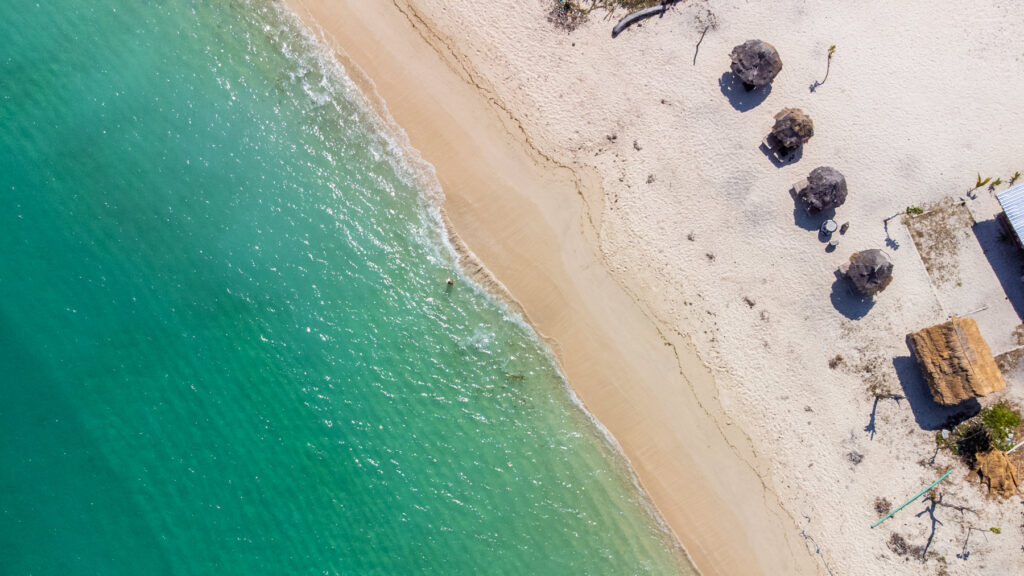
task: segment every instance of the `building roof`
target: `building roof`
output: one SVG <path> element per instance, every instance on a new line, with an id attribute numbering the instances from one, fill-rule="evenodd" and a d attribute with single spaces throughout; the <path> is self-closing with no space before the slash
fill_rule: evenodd
<path id="1" fill-rule="evenodd" d="M 1020 184 L 998 194 L 997 198 L 1000 203 L 1007 218 L 1019 239 L 1024 242 L 1024 184 Z"/>
<path id="2" fill-rule="evenodd" d="M 939 404 L 954 405 L 971 398 L 981 397 L 1005 388 L 1006 384 L 987 344 L 981 335 L 975 319 L 954 317 L 950 321 L 909 334 L 911 346 L 931 390 L 933 398 Z"/>

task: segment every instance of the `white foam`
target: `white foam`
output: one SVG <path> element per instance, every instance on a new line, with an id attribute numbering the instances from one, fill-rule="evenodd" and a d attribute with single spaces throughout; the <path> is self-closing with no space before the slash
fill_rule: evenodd
<path id="1" fill-rule="evenodd" d="M 307 27 L 299 16 L 283 5 L 275 4 L 278 15 L 291 31 L 301 36 L 304 41 L 303 51 L 314 58 L 317 66 L 330 74 L 324 74 L 324 82 L 333 81 L 344 89 L 344 97 L 358 105 L 363 119 L 374 126 L 387 146 L 388 158 L 403 181 L 419 190 L 427 202 L 428 213 L 440 243 L 445 249 L 451 262 L 459 262 L 458 252 L 449 239 L 441 210 L 445 196 L 434 168 L 411 143 L 406 133 L 387 111 L 385 102 L 373 86 L 372 80 L 367 79 L 373 94 L 366 94 L 357 86 L 335 55 L 341 51 L 328 37 L 323 29 L 314 23 L 314 28 Z M 503 320 L 513 322 L 529 334 L 554 368 L 569 400 L 593 424 L 629 477 L 647 514 L 654 519 L 659 530 L 674 542 L 671 532 L 642 486 L 620 444 L 612 434 L 586 407 L 569 384 L 553 351 L 524 317 L 505 301 L 492 295 L 481 285 L 470 278 L 460 269 L 460 279 L 480 294 L 498 305 L 503 312 Z M 303 58 L 296 50 L 288 54 L 295 59 Z"/>

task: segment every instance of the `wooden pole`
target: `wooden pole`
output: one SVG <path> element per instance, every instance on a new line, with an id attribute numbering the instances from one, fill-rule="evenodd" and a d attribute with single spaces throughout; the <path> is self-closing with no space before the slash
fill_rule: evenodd
<path id="1" fill-rule="evenodd" d="M 900 510 L 913 502 L 937 485 L 949 475 L 954 470 L 950 469 L 944 475 L 906 502 L 876 522 L 871 527 L 872 529 L 876 527 Z"/>

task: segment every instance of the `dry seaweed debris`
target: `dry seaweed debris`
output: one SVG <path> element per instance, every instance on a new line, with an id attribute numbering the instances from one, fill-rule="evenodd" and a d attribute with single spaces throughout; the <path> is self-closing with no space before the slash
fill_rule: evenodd
<path id="1" fill-rule="evenodd" d="M 578 2 L 556 0 L 547 16 L 547 20 L 555 26 L 568 32 L 572 32 L 587 21 L 589 11 L 579 7 Z"/>

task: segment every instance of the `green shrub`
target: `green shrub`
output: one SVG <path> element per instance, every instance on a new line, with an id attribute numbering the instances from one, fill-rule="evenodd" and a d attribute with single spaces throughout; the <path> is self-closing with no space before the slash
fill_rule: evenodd
<path id="1" fill-rule="evenodd" d="M 973 465 L 976 454 L 986 452 L 991 449 L 992 445 L 991 435 L 985 426 L 976 422 L 960 425 L 957 429 L 951 445 L 953 453 L 964 458 L 969 465 Z"/>
<path id="2" fill-rule="evenodd" d="M 1009 439 L 1009 435 L 1012 430 L 1021 425 L 1021 415 L 1004 402 L 999 402 L 991 407 L 983 410 L 981 414 L 981 420 L 987 431 L 994 447 L 1003 451 L 1008 450 L 1011 446 Z"/>

